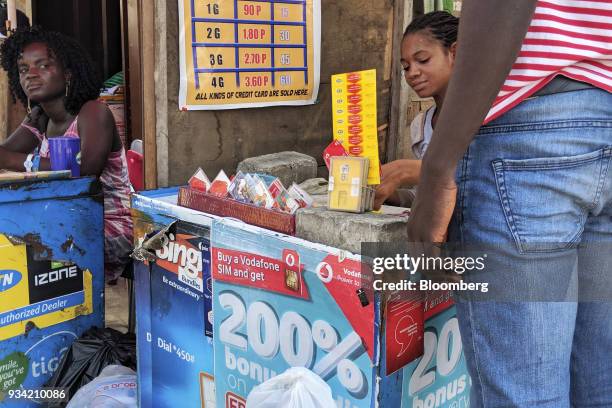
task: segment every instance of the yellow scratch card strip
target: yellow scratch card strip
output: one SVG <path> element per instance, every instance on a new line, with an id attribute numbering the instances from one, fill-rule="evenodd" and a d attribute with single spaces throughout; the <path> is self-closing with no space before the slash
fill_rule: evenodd
<path id="1" fill-rule="evenodd" d="M 376 78 L 376 70 L 362 71 L 342 74 L 332 75 L 332 100 L 334 140 L 340 141 L 351 156 L 364 157 L 369 159 L 368 185 L 375 185 L 380 184 L 380 166 L 377 133 Z"/>

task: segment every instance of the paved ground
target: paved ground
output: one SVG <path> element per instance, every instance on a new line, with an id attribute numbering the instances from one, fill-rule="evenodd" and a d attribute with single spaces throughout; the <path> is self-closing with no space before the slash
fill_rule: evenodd
<path id="1" fill-rule="evenodd" d="M 129 301 L 127 280 L 119 277 L 117 284 L 113 286 L 106 285 L 105 291 L 106 327 L 110 327 L 123 332 L 127 332 L 128 324 L 128 307 Z"/>

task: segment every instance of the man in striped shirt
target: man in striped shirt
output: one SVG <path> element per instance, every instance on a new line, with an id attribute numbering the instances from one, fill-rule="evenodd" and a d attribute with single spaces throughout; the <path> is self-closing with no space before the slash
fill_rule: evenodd
<path id="1" fill-rule="evenodd" d="M 459 244 L 459 249 L 486 253 L 486 269 L 480 273 L 466 273 L 461 278 L 469 282 L 489 282 L 489 294 L 457 293 L 457 308 L 466 358 L 473 380 L 471 407 L 612 407 L 612 93 L 612 0 L 464 0 L 455 67 L 436 129 L 422 165 L 422 180 L 408 228 L 411 254 L 437 256 L 443 241 Z"/>

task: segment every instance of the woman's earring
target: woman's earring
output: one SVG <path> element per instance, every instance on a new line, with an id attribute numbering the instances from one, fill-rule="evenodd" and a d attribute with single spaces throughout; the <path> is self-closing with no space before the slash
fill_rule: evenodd
<path id="1" fill-rule="evenodd" d="M 29 97 L 27 100 L 27 112 L 28 114 L 31 113 L 32 109 L 31 108 L 31 103 Z"/>
<path id="2" fill-rule="evenodd" d="M 66 89 L 65 96 L 68 97 L 70 84 L 70 80 L 67 80 L 66 85 Z"/>

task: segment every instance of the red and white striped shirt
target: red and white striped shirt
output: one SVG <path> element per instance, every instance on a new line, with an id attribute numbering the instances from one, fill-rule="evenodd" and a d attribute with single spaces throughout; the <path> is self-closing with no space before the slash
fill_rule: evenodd
<path id="1" fill-rule="evenodd" d="M 534 16 L 518 57 L 511 71 L 485 120 L 486 123 L 502 115 L 536 92 L 558 75 L 563 75 L 569 78 L 591 84 L 612 93 L 612 0 L 539 0 Z"/>

